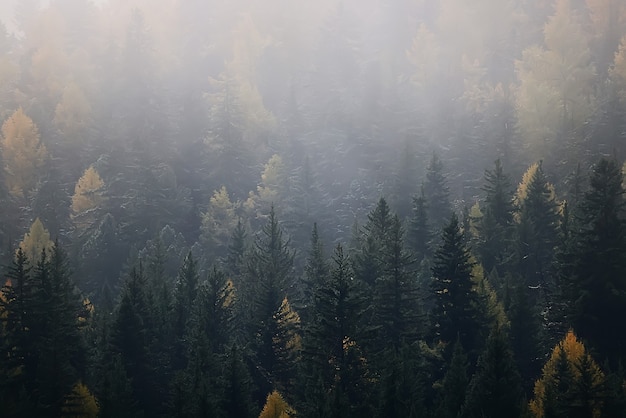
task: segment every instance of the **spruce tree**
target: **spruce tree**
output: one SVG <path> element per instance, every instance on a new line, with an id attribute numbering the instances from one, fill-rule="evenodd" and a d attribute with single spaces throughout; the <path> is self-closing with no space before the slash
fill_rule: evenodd
<path id="1" fill-rule="evenodd" d="M 585 193 L 578 211 L 579 215 L 572 238 L 575 244 L 571 250 L 571 267 L 566 266 L 561 277 L 571 325 L 601 353 L 608 356 L 615 367 L 620 359 L 625 360 L 624 353 L 626 349 L 626 328 L 620 318 L 626 315 L 626 282 L 623 278 L 623 274 L 626 269 L 626 231 L 624 221 L 624 193 L 620 168 L 615 161 L 602 159 L 596 164 L 590 177 L 590 189 Z"/>
<path id="2" fill-rule="evenodd" d="M 278 360 L 274 351 L 273 341 L 277 331 L 277 325 L 274 316 L 278 311 L 290 285 L 294 254 L 290 247 L 290 241 L 283 238 L 283 232 L 272 206 L 268 219 L 257 238 L 248 263 L 248 288 L 243 300 L 243 304 L 249 304 L 246 319 L 249 323 L 250 330 L 254 336 L 252 343 L 257 366 L 257 374 L 253 376 L 260 392 L 260 396 L 272 389 L 275 377 L 274 375 Z"/>
<path id="3" fill-rule="evenodd" d="M 506 332 L 496 325 L 492 331 L 487 341 L 485 349 L 478 361 L 477 369 L 470 383 L 463 409 L 462 417 L 517 417 L 521 415 L 523 396 L 520 376 L 516 366 Z"/>
<path id="4" fill-rule="evenodd" d="M 433 237 L 430 228 L 428 215 L 426 198 L 424 194 L 424 188 L 422 187 L 420 195 L 413 197 L 413 209 L 407 233 L 407 242 L 415 257 L 416 262 L 421 263 L 425 258 L 429 258 L 432 254 L 431 247 Z"/>
<path id="5" fill-rule="evenodd" d="M 445 222 L 449 219 L 452 209 L 449 198 L 449 190 L 444 172 L 444 165 L 437 154 L 434 152 L 427 168 L 426 177 L 424 184 L 424 194 L 428 202 L 427 206 L 428 218 L 436 230 L 444 226 Z"/>
<path id="6" fill-rule="evenodd" d="M 458 416 L 464 403 L 469 381 L 467 374 L 468 364 L 468 360 L 459 339 L 457 339 L 454 346 L 448 368 L 442 382 L 441 393 L 438 403 L 436 412 L 436 416 L 441 417 L 454 417 Z"/>
<path id="7" fill-rule="evenodd" d="M 479 238 L 478 251 L 484 268 L 488 273 L 495 267 L 502 272 L 502 268 L 506 265 L 510 250 L 513 219 L 513 198 L 510 181 L 498 158 L 493 170 L 485 170 L 484 179 L 485 183 L 482 189 L 486 194 L 482 211 L 483 215 L 478 226 Z"/>
<path id="8" fill-rule="evenodd" d="M 479 344 L 478 337 L 482 325 L 477 315 L 476 307 L 479 302 L 476 293 L 473 288 L 472 262 L 462 234 L 457 216 L 453 213 L 448 224 L 443 230 L 440 246 L 435 253 L 432 270 L 433 278 L 431 286 L 434 306 L 432 316 L 435 328 L 434 333 L 435 338 L 449 344 L 458 337 L 468 353 L 474 353 Z"/>

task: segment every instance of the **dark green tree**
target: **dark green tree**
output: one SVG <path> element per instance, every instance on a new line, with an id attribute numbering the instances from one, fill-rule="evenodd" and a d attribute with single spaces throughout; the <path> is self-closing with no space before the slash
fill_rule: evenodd
<path id="1" fill-rule="evenodd" d="M 175 369 L 182 369 L 186 367 L 186 349 L 185 338 L 189 321 L 192 314 L 193 304 L 196 299 L 198 288 L 198 273 L 195 261 L 190 251 L 184 261 L 179 271 L 174 292 L 173 325 L 173 329 L 176 340 L 174 343 L 174 365 Z"/>
<path id="2" fill-rule="evenodd" d="M 433 237 L 430 228 L 428 215 L 426 198 L 422 187 L 420 195 L 413 197 L 413 210 L 407 233 L 407 242 L 418 263 L 431 256 L 432 252 L 431 246 Z"/>
<path id="3" fill-rule="evenodd" d="M 468 360 L 459 339 L 456 340 L 452 353 L 452 357 L 442 383 L 440 398 L 437 405 L 436 416 L 442 417 L 457 417 L 459 414 L 464 403 L 469 381 L 467 374 L 468 366 Z"/>
<path id="4" fill-rule="evenodd" d="M 520 378 L 506 333 L 497 325 L 492 330 L 486 344 L 485 349 L 478 361 L 477 369 L 469 385 L 465 402 L 463 408 L 462 417 L 516 417 L 521 416 L 523 401 L 523 395 Z"/>
<path id="5" fill-rule="evenodd" d="M 460 230 L 457 216 L 453 213 L 448 224 L 443 230 L 440 246 L 435 253 L 432 270 L 433 278 L 431 287 L 433 292 L 434 306 L 432 314 L 435 338 L 450 344 L 458 338 L 472 358 L 479 346 L 478 338 L 483 325 L 478 317 L 477 305 L 479 301 L 474 288 L 472 273 L 472 262 L 462 234 Z"/>
<path id="6" fill-rule="evenodd" d="M 577 227 L 572 233 L 572 239 L 575 244 L 572 249 L 571 268 L 565 267 L 561 279 L 569 312 L 569 320 L 581 337 L 587 339 L 591 345 L 609 357 L 613 365 L 617 365 L 618 360 L 624 360 L 624 353 L 626 349 L 626 329 L 620 319 L 626 312 L 626 282 L 623 278 L 623 273 L 626 269 L 626 231 L 624 225 L 624 205 L 621 170 L 615 161 L 602 159 L 595 166 L 590 177 L 590 188 L 584 195 L 578 213 Z"/>
<path id="7" fill-rule="evenodd" d="M 427 200 L 427 204 L 428 218 L 434 228 L 438 229 L 444 226 L 450 216 L 452 209 L 449 198 L 449 190 L 444 172 L 444 165 L 437 154 L 434 152 L 427 168 L 426 175 L 426 179 L 424 183 L 424 195 Z"/>
<path id="8" fill-rule="evenodd" d="M 478 226 L 479 236 L 477 249 L 484 269 L 489 273 L 495 266 L 501 273 L 511 255 L 510 250 L 513 221 L 513 195 L 509 178 L 504 172 L 499 159 L 497 159 L 493 170 L 485 170 L 484 179 L 485 184 L 482 188 L 486 195 L 482 209 L 483 215 Z"/>
<path id="9" fill-rule="evenodd" d="M 314 302 L 314 296 L 317 288 L 327 281 L 329 273 L 329 267 L 324 255 L 324 251 L 323 244 L 319 236 L 317 223 L 314 223 L 311 235 L 311 240 L 309 254 L 304 269 L 304 274 L 302 286 L 302 295 L 298 305 L 301 319 L 306 323 L 311 321 L 312 309 Z"/>
<path id="10" fill-rule="evenodd" d="M 246 291 L 243 295 L 243 305 L 247 304 L 248 311 L 244 313 L 244 319 L 247 323 L 253 336 L 252 344 L 258 372 L 252 376 L 259 390 L 259 396 L 258 400 L 260 404 L 272 388 L 278 360 L 274 351 L 274 337 L 277 331 L 277 325 L 274 316 L 278 311 L 286 295 L 291 280 L 293 261 L 295 253 L 291 250 L 289 240 L 283 238 L 283 232 L 272 206 L 266 223 L 257 237 L 248 264 Z"/>

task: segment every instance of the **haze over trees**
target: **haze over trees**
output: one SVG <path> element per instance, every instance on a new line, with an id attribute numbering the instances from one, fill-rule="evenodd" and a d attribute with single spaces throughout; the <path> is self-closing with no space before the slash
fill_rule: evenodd
<path id="1" fill-rule="evenodd" d="M 0 34 L 0 413 L 8 417 L 345 417 L 617 417 L 626 415 L 626 328 L 626 209 L 624 172 L 626 129 L 626 3 L 619 0 L 484 1 L 288 0 L 251 1 L 31 0 L 18 2 Z"/>

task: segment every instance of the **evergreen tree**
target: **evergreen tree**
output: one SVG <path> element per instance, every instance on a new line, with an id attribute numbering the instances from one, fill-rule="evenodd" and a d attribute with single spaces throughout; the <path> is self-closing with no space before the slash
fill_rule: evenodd
<path id="1" fill-rule="evenodd" d="M 151 371 L 148 347 L 148 334 L 151 328 L 148 305 L 146 299 L 146 279 L 143 272 L 143 267 L 140 263 L 139 268 L 133 267 L 125 283 L 112 327 L 111 344 L 110 349 L 120 354 L 121 364 L 114 379 L 124 387 L 124 374 L 130 379 L 133 396 L 137 403 L 137 408 L 148 415 L 155 414 L 160 406 L 160 400 L 154 396 L 154 387 L 153 375 Z"/>
<path id="2" fill-rule="evenodd" d="M 431 248 L 432 234 L 430 230 L 426 199 L 424 192 L 424 188 L 422 187 L 420 195 L 413 198 L 413 210 L 412 215 L 407 233 L 407 242 L 415 257 L 418 263 L 431 256 Z"/>
<path id="3" fill-rule="evenodd" d="M 482 210 L 483 215 L 478 226 L 479 236 L 478 250 L 484 268 L 488 273 L 495 267 L 501 270 L 506 263 L 509 256 L 509 249 L 511 237 L 513 217 L 513 199 L 510 182 L 498 158 L 493 170 L 485 170 L 484 179 L 485 183 L 482 189 L 486 194 L 484 206 Z"/>
<path id="4" fill-rule="evenodd" d="M 443 417 L 457 417 L 460 413 L 462 407 L 464 403 L 469 381 L 467 374 L 468 362 L 466 355 L 458 338 L 453 348 L 452 357 L 443 380 L 436 416 Z"/>
<path id="5" fill-rule="evenodd" d="M 603 354 L 608 355 L 614 365 L 620 360 L 624 360 L 626 341 L 624 325 L 617 319 L 626 313 L 626 283 L 623 279 L 623 273 L 626 269 L 626 231 L 624 225 L 624 204 L 621 171 L 615 161 L 601 159 L 594 168 L 590 178 L 590 189 L 585 193 L 579 211 L 578 228 L 573 231 L 572 238 L 575 244 L 571 249 L 571 267 L 565 266 L 561 279 L 569 312 L 569 320 L 579 333 Z"/>
<path id="6" fill-rule="evenodd" d="M 541 162 L 531 165 L 524 175 L 522 181 L 518 187 L 515 199 L 518 211 L 517 238 L 517 255 L 518 265 L 526 284 L 535 287 L 539 286 L 548 287 L 558 236 L 559 218 L 554 187 L 548 182 L 543 170 Z M 535 299 L 537 304 L 540 299 L 538 295 Z"/>
<path id="7" fill-rule="evenodd" d="M 479 347 L 478 337 L 482 325 L 477 316 L 476 307 L 478 303 L 477 295 L 473 288 L 472 264 L 469 252 L 465 245 L 463 235 L 460 230 L 457 216 L 453 213 L 448 224 L 443 230 L 440 246 L 435 253 L 432 270 L 433 277 L 432 286 L 434 303 L 433 318 L 435 328 L 434 333 L 437 339 L 450 344 L 458 338 L 469 354 L 475 356 L 475 350 Z"/>
<path id="8" fill-rule="evenodd" d="M 418 296 L 417 278 L 411 267 L 414 260 L 404 248 L 404 232 L 399 218 L 394 214 L 380 250 L 379 257 L 382 266 L 381 275 L 375 282 L 373 304 L 374 315 L 372 325 L 378 329 L 376 350 L 380 353 L 388 349 L 396 353 L 404 341 L 413 343 L 423 332 L 420 314 L 420 302 Z"/>
<path id="9" fill-rule="evenodd" d="M 376 281 L 383 275 L 383 261 L 381 255 L 383 248 L 386 244 L 389 232 L 393 222 L 393 217 L 389 207 L 385 199 L 381 197 L 376 206 L 368 215 L 368 220 L 361 233 L 361 239 L 360 248 L 355 252 L 353 265 L 356 278 L 368 286 L 374 288 Z"/>
<path id="10" fill-rule="evenodd" d="M 492 331 L 487 341 L 485 349 L 478 361 L 477 370 L 470 383 L 462 413 L 463 417 L 516 417 L 521 416 L 523 398 L 520 375 L 517 369 L 506 333 L 497 325 Z"/>
<path id="11" fill-rule="evenodd" d="M 449 190 L 444 172 L 444 167 L 442 162 L 437 154 L 434 153 L 427 167 L 426 178 L 424 185 L 424 195 L 427 200 L 428 219 L 436 230 L 443 227 L 445 222 L 449 219 L 452 210 L 449 198 Z"/>
<path id="12" fill-rule="evenodd" d="M 174 334 L 177 340 L 174 345 L 175 349 L 174 356 L 174 367 L 178 370 L 186 367 L 186 351 L 184 339 L 193 308 L 193 304 L 196 298 L 198 287 L 198 274 L 195 261 L 190 251 L 184 261 L 179 271 L 174 294 L 173 325 Z"/>
<path id="13" fill-rule="evenodd" d="M 314 302 L 314 296 L 317 288 L 327 280 L 329 273 L 329 267 L 324 257 L 324 251 L 323 244 L 319 236 L 317 223 L 314 223 L 311 235 L 311 244 L 308 257 L 304 269 L 304 274 L 301 306 L 299 310 L 303 322 L 310 322 L 312 316 L 311 312 Z"/>
<path id="14" fill-rule="evenodd" d="M 274 374 L 278 360 L 273 347 L 277 324 L 274 318 L 279 309 L 287 291 L 291 277 L 294 253 L 289 247 L 289 240 L 283 239 L 283 233 L 272 206 L 267 222 L 263 227 L 255 242 L 255 246 L 249 259 L 247 279 L 248 293 L 244 294 L 243 304 L 249 304 L 246 320 L 250 321 L 249 325 L 254 336 L 253 344 L 258 373 L 253 377 L 261 393 L 267 393 L 272 387 L 274 383 Z"/>
<path id="15" fill-rule="evenodd" d="M 304 329 L 303 346 L 302 373 L 306 379 L 305 398 L 303 411 L 312 411 L 326 404 L 332 417 L 350 415 L 352 411 L 359 411 L 367 400 L 365 391 L 367 387 L 366 374 L 367 370 L 359 357 L 358 344 L 362 338 L 361 319 L 365 306 L 359 282 L 354 281 L 350 262 L 344 253 L 342 247 L 339 243 L 334 252 L 332 269 L 329 277 L 315 290 L 312 322 Z"/>
<path id="16" fill-rule="evenodd" d="M 227 265 L 228 270 L 235 278 L 239 278 L 245 272 L 245 257 L 247 249 L 247 234 L 246 229 L 240 217 L 238 219 L 237 224 L 234 229 L 231 236 L 228 248 Z"/>

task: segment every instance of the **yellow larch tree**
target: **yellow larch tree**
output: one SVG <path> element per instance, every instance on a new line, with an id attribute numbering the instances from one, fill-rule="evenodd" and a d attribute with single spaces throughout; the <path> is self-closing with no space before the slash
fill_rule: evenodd
<path id="1" fill-rule="evenodd" d="M 200 240 L 206 248 L 213 256 L 220 255 L 225 255 L 225 251 L 229 240 L 237 224 L 236 209 L 238 203 L 231 201 L 229 194 L 225 186 L 223 186 L 218 190 L 216 190 L 210 200 L 208 210 L 202 214 L 201 223 L 201 233 Z"/>
<path id="2" fill-rule="evenodd" d="M 278 391 L 275 390 L 267 396 L 266 402 L 258 418 L 288 418 L 295 415 L 295 411 L 291 408 Z"/>
<path id="3" fill-rule="evenodd" d="M 81 88 L 76 83 L 72 82 L 65 86 L 61 99 L 57 106 L 56 105 L 53 123 L 68 145 L 76 147 L 80 146 L 85 140 L 88 128 L 91 124 L 91 106 L 86 96 Z"/>
<path id="4" fill-rule="evenodd" d="M 23 197 L 36 186 L 42 168 L 47 157 L 47 151 L 45 145 L 41 143 L 38 130 L 31 118 L 26 115 L 21 107 L 2 124 L 2 137 L 1 143 L 7 187 L 14 196 Z"/>
<path id="5" fill-rule="evenodd" d="M 244 205 L 245 209 L 252 213 L 253 217 L 259 217 L 269 212 L 269 209 L 272 204 L 276 207 L 281 207 L 281 204 L 287 190 L 287 179 L 285 166 L 282 159 L 279 155 L 274 154 L 264 166 L 264 169 L 261 175 L 261 181 L 257 188 L 256 193 L 250 192 L 249 196 Z"/>
<path id="6" fill-rule="evenodd" d="M 99 415 L 99 409 L 96 398 L 91 392 L 88 387 L 81 382 L 77 382 L 74 386 L 71 393 L 65 397 L 65 401 L 62 410 L 61 417 L 72 417 L 95 418 Z"/>
<path id="7" fill-rule="evenodd" d="M 35 266 L 40 261 L 43 249 L 48 253 L 52 249 L 53 243 L 50 239 L 50 235 L 48 231 L 44 226 L 40 219 L 36 218 L 30 228 L 29 232 L 25 234 L 24 239 L 20 242 L 19 247 L 26 256 L 29 261 L 31 266 Z"/>
<path id="8" fill-rule="evenodd" d="M 534 398 L 530 401 L 529 406 L 532 416 L 542 418 L 548 415 L 549 411 L 560 410 L 570 416 L 581 416 L 575 412 L 586 411 L 584 415 L 595 418 L 601 416 L 602 401 L 605 382 L 605 375 L 597 364 L 586 350 L 582 342 L 578 340 L 571 328 L 562 341 L 555 346 L 550 357 L 543 368 L 541 378 L 535 382 L 534 391 Z"/>
<path id="9" fill-rule="evenodd" d="M 595 73 L 590 50 L 588 35 L 584 32 L 579 16 L 570 4 L 570 0 L 557 0 L 555 12 L 544 27 L 544 46 L 531 46 L 524 50 L 520 61 L 516 62 L 516 70 L 519 83 L 516 100 L 518 126 L 530 155 L 534 159 L 547 158 L 551 156 L 568 157 L 564 150 L 574 152 L 582 139 L 580 135 L 582 127 L 592 115 L 595 103 L 593 84 Z"/>
<path id="10" fill-rule="evenodd" d="M 91 165 L 81 177 L 76 184 L 71 206 L 72 212 L 72 218 L 76 227 L 82 230 L 90 226 L 95 220 L 95 210 L 99 208 L 105 202 L 106 198 L 103 194 L 105 184 L 95 168 Z"/>
<path id="11" fill-rule="evenodd" d="M 624 36 L 621 41 L 618 52 L 615 54 L 614 63 L 610 71 L 610 76 L 611 80 L 617 88 L 617 92 L 622 103 L 626 105 L 626 36 Z"/>

